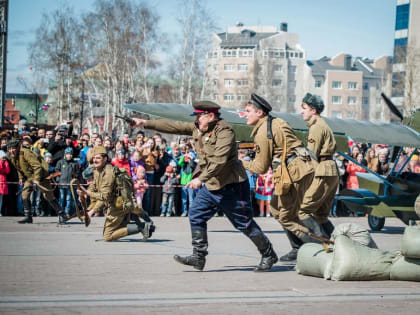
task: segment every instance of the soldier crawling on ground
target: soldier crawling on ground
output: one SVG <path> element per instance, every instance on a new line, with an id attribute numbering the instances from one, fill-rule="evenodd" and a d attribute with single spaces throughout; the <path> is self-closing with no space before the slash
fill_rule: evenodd
<path id="1" fill-rule="evenodd" d="M 116 177 L 113 166 L 108 163 L 108 157 L 106 149 L 100 145 L 92 149 L 93 165 L 94 169 L 93 174 L 93 181 L 87 190 L 81 186 L 77 191 L 80 198 L 90 197 L 91 203 L 89 210 L 98 211 L 103 209 L 106 216 L 104 226 L 103 235 L 104 241 L 111 241 L 119 239 L 128 235 L 142 233 L 145 239 L 150 238 L 155 228 L 151 222 L 141 222 L 138 218 L 134 223 L 130 223 L 130 213 L 118 202 L 116 184 Z"/>

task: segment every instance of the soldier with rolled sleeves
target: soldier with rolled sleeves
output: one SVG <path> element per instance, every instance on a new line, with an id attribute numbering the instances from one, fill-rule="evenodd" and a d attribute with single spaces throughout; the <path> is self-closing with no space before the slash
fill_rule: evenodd
<path id="1" fill-rule="evenodd" d="M 316 156 L 317 162 L 316 162 L 314 178 L 309 188 L 305 193 L 302 203 L 299 215 L 303 219 L 309 216 L 313 216 L 322 226 L 328 238 L 334 230 L 334 226 L 328 218 L 339 182 L 339 176 L 336 162 L 332 159 L 336 149 L 336 142 L 332 131 L 320 115 L 324 108 L 324 104 L 322 100 L 319 96 L 307 93 L 302 101 L 302 109 L 301 113 L 309 128 L 307 144 L 307 148 Z"/>
<path id="2" fill-rule="evenodd" d="M 133 118 L 137 126 L 142 126 L 162 132 L 176 134 L 192 135 L 197 151 L 200 170 L 186 186 L 192 189 L 201 188 L 193 201 L 188 214 L 191 228 L 193 252 L 190 256 L 182 257 L 175 254 L 174 259 L 181 264 L 192 266 L 196 269 L 203 270 L 206 260 L 208 244 L 207 233 L 207 221 L 211 219 L 220 208 L 235 227 L 246 235 L 255 244 L 262 256 L 260 263 L 254 271 L 268 271 L 278 259 L 271 243 L 254 220 L 251 204 L 249 184 L 245 170 L 237 158 L 237 151 L 234 132 L 231 126 L 224 120 L 220 118 L 219 105 L 209 101 L 200 101 L 193 104 L 196 119 L 195 123 L 175 122 L 162 119 L 149 121 Z"/>
<path id="3" fill-rule="evenodd" d="M 280 180 L 275 175 L 284 153 L 288 172 L 292 181 L 292 184 L 289 191 L 282 195 L 274 193 L 271 202 L 271 210 L 274 217 L 283 227 L 292 247 L 291 251 L 279 258 L 282 261 L 291 261 L 296 259 L 298 250 L 301 245 L 306 242 L 315 242 L 317 241 L 308 236 L 309 232 L 321 236 L 325 236 L 319 224 L 311 217 L 300 220 L 298 216 L 299 211 L 305 192 L 311 184 L 314 174 L 314 170 L 312 162 L 308 153 L 304 147 L 302 142 L 298 139 L 289 124 L 280 118 L 274 118 L 268 114 L 272 109 L 270 104 L 263 98 L 253 93 L 250 100 L 245 107 L 245 115 L 248 125 L 255 126 L 251 134 L 254 140 L 256 155 L 254 161 L 241 161 L 246 169 L 257 174 L 265 174 L 271 165 L 274 173 L 274 183 L 278 184 Z M 286 142 L 286 151 L 283 152 L 284 141 L 283 136 Z"/>
<path id="4" fill-rule="evenodd" d="M 85 199 L 88 195 L 91 199 L 91 204 L 88 210 L 100 211 L 102 208 L 106 214 L 103 233 L 103 237 L 105 241 L 113 241 L 129 235 L 137 234 L 141 232 L 146 239 L 150 237 L 154 230 L 154 226 L 148 222 L 142 222 L 139 220 L 135 223 L 129 223 L 129 213 L 125 212 L 122 206 L 120 208 L 116 203 L 117 199 L 116 190 L 116 182 L 114 170 L 112 165 L 108 163 L 108 157 L 106 149 L 102 146 L 98 146 L 92 149 L 93 165 L 94 169 L 93 176 L 93 181 L 86 190 L 82 185 L 76 192 Z"/>
<path id="5" fill-rule="evenodd" d="M 20 182 L 24 183 L 22 191 L 22 200 L 25 218 L 17 222 L 22 224 L 27 223 L 33 223 L 30 197 L 33 190 L 40 189 L 45 200 L 47 200 L 51 206 L 56 212 L 58 216 L 60 224 L 65 223 L 68 219 L 63 209 L 62 209 L 54 195 L 50 180 L 48 178 L 48 165 L 43 159 L 30 150 L 31 142 L 30 138 L 24 138 L 19 146 L 19 141 L 15 140 L 9 141 L 8 146 L 11 161 L 18 171 Z"/>

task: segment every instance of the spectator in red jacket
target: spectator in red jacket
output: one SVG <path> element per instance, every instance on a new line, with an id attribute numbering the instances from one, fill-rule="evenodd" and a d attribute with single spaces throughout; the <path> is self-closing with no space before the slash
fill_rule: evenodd
<path id="1" fill-rule="evenodd" d="M 6 157 L 6 153 L 4 151 L 0 150 L 0 217 L 2 214 L 1 210 L 2 212 L 3 195 L 7 195 L 8 193 L 8 187 L 6 175 L 10 173 L 10 169 L 9 164 Z"/>
<path id="2" fill-rule="evenodd" d="M 126 153 L 124 149 L 120 149 L 116 152 L 116 156 L 111 162 L 111 164 L 120 168 L 125 168 L 129 176 L 131 176 L 130 165 L 128 160 L 126 157 Z"/>

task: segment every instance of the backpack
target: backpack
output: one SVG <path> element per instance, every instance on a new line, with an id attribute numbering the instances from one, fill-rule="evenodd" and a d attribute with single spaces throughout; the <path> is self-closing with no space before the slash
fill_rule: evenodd
<path id="1" fill-rule="evenodd" d="M 116 195 L 117 199 L 116 203 L 116 207 L 120 209 L 122 208 L 125 214 L 132 212 L 137 206 L 135 198 L 135 192 L 133 179 L 130 177 L 125 168 L 119 168 L 115 165 L 113 169 L 114 173 L 116 182 L 115 190 L 116 188 Z"/>

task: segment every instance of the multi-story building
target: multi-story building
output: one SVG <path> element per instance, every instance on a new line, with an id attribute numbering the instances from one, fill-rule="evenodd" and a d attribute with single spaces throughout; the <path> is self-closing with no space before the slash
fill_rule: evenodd
<path id="1" fill-rule="evenodd" d="M 307 61 L 304 71 L 305 72 L 303 84 L 306 91 L 319 95 L 323 98 L 326 107 L 323 114 L 329 117 L 334 117 L 346 119 L 352 119 L 378 121 L 389 121 L 389 111 L 384 109 L 384 104 L 380 94 L 382 92 L 389 93 L 391 88 L 391 66 L 392 62 L 391 57 L 384 56 L 374 60 L 358 58 L 353 58 L 348 54 L 341 53 L 332 58 L 324 57 L 318 60 Z"/>
<path id="2" fill-rule="evenodd" d="M 395 28 L 394 49 L 393 82 L 392 99 L 396 105 L 403 109 L 410 110 L 417 106 L 420 101 L 420 0 L 397 0 Z"/>
<path id="3" fill-rule="evenodd" d="M 274 26 L 247 26 L 240 23 L 234 27 L 229 27 L 226 32 L 213 35 L 212 47 L 206 58 L 206 74 L 205 97 L 214 100 L 224 107 L 243 107 L 253 91 L 266 98 L 272 105 L 275 110 L 284 111 L 295 111 L 299 105 L 304 93 L 302 85 L 297 83 L 303 81 L 303 70 L 305 63 L 305 50 L 300 46 L 297 34 L 287 33 L 287 23 L 281 23 L 280 30 Z"/>

